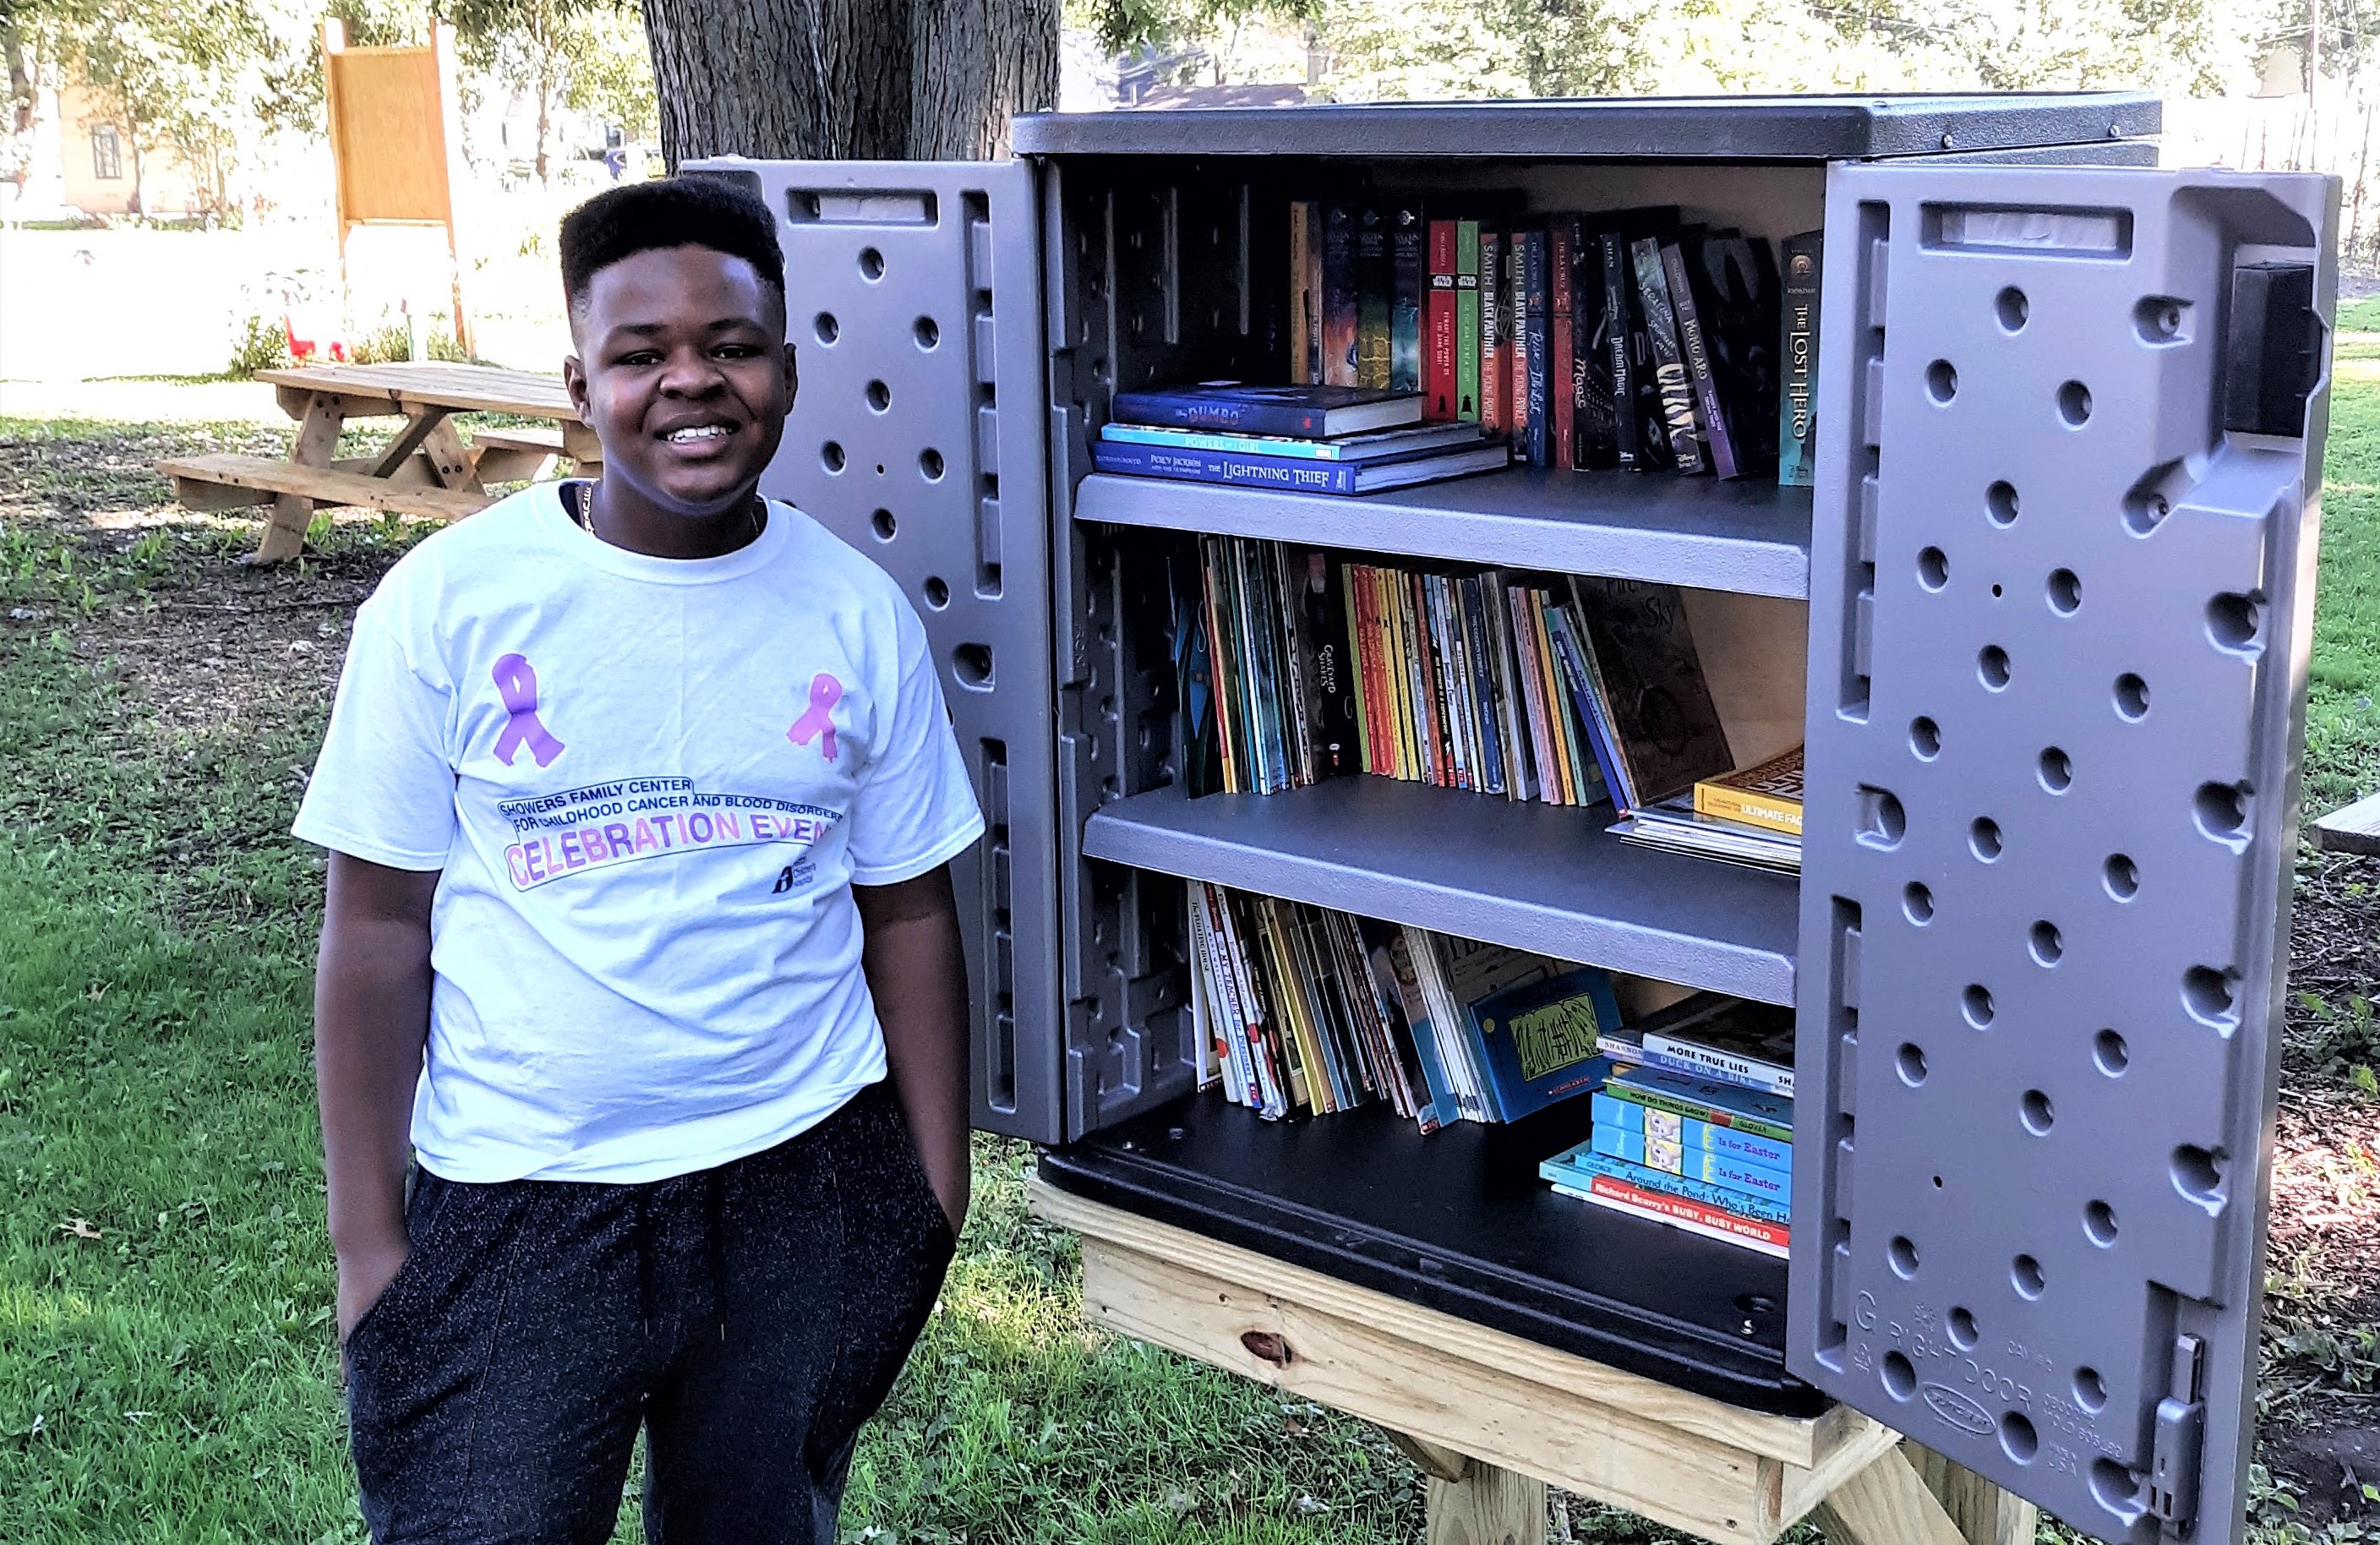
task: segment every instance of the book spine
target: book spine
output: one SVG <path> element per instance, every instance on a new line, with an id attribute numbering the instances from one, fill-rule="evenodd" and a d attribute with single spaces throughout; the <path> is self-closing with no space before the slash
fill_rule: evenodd
<path id="1" fill-rule="evenodd" d="M 1608 358 L 1603 349 L 1604 331 L 1599 237 L 1574 219 L 1572 224 L 1572 268 L 1566 278 L 1572 292 L 1573 466 L 1581 469 L 1600 469 L 1617 467 Z"/>
<path id="2" fill-rule="evenodd" d="M 1514 800 L 1529 800 L 1539 793 L 1532 759 L 1525 703 L 1517 660 L 1508 590 L 1500 570 L 1482 575 L 1482 590 L 1491 647 L 1498 720 L 1502 733 L 1507 797 Z"/>
<path id="3" fill-rule="evenodd" d="M 1661 413 L 1670 452 L 1680 474 L 1692 475 L 1705 470 L 1694 411 L 1693 394 L 1678 341 L 1675 318 L 1661 265 L 1659 241 L 1646 237 L 1632 244 L 1637 292 L 1643 310 Z"/>
<path id="4" fill-rule="evenodd" d="M 1345 495 L 1354 493 L 1357 464 L 1314 461 L 1302 458 L 1247 456 L 1229 453 L 1101 441 L 1093 444 L 1093 466 L 1099 472 L 1298 493 Z"/>
<path id="5" fill-rule="evenodd" d="M 1450 220 L 1431 220 L 1427 228 L 1428 271 L 1426 322 L 1425 418 L 1451 421 L 1460 417 L 1458 355 L 1459 341 L 1456 223 Z"/>
<path id="6" fill-rule="evenodd" d="M 1732 1212 L 1780 1227 L 1790 1225 L 1790 1210 L 1787 1204 L 1593 1152 L 1572 1150 L 1561 1158 L 1558 1166 L 1612 1178 L 1646 1189 L 1685 1198 L 1705 1206 Z"/>
<path id="7" fill-rule="evenodd" d="M 1351 658 L 1349 663 L 1360 768 L 1365 772 L 1378 772 L 1368 662 L 1366 658 L 1367 639 L 1362 625 L 1363 602 L 1358 566 L 1344 563 L 1335 566 Z"/>
<path id="8" fill-rule="evenodd" d="M 1407 674 L 1414 702 L 1415 736 L 1425 777 L 1439 786 L 1451 786 L 1451 776 L 1441 735 L 1426 596 L 1420 576 L 1406 571 L 1394 571 L 1402 599 L 1401 616 L 1405 630 Z"/>
<path id="9" fill-rule="evenodd" d="M 1550 466 L 1565 468 L 1575 467 L 1574 432 L 1575 411 L 1572 276 L 1575 218 L 1554 222 L 1547 237 L 1548 342 L 1550 356 L 1547 371 L 1547 396 L 1551 420 L 1549 439 Z"/>
<path id="10" fill-rule="evenodd" d="M 1528 372 L 1528 336 L 1525 322 L 1526 285 L 1524 276 L 1525 232 L 1516 229 L 1506 233 L 1504 264 L 1504 328 L 1506 365 L 1507 429 L 1518 447 L 1524 444 L 1529 423 Z"/>
<path id="11" fill-rule="evenodd" d="M 1367 572 L 1372 612 L 1368 626 L 1374 641 L 1374 654 L 1386 747 L 1387 769 L 1390 775 L 1408 782 L 1418 776 L 1412 760 L 1406 686 L 1402 667 L 1401 639 L 1390 571 L 1374 565 Z"/>
<path id="12" fill-rule="evenodd" d="M 1816 440 L 1815 409 L 1818 361 L 1817 345 L 1822 273 L 1822 233 L 1814 232 L 1790 238 L 1783 245 L 1781 370 L 1779 401 L 1780 486 L 1806 487 L 1814 485 Z"/>
<path id="13" fill-rule="evenodd" d="M 1621 235 L 1608 230 L 1597 236 L 1599 264 L 1604 294 L 1605 360 L 1612 394 L 1614 452 L 1618 467 L 1633 470 L 1643 468 L 1632 357 L 1627 251 Z"/>
<path id="14" fill-rule="evenodd" d="M 1538 692 L 1544 703 L 1548 731 L 1547 754 L 1561 804 L 1575 806 L 1584 802 L 1575 774 L 1576 761 L 1562 688 L 1560 663 L 1554 658 L 1545 594 L 1530 590 L 1524 597 L 1534 649 L 1540 675 Z"/>
<path id="15" fill-rule="evenodd" d="M 1742 1247 L 1779 1259 L 1790 1259 L 1790 1229 L 1784 1225 L 1771 1224 L 1634 1186 L 1609 1175 L 1580 1176 L 1586 1184 L 1581 1186 L 1556 1184 L 1555 1190 L 1612 1210 L 1644 1218 L 1705 1237 Z"/>
<path id="16" fill-rule="evenodd" d="M 1299 380 L 1310 384 L 1324 384 L 1326 354 L 1324 340 L 1325 299 L 1324 274 L 1325 217 L 1322 204 L 1308 201 L 1308 236 L 1303 250 L 1305 283 L 1308 299 L 1306 315 L 1305 368 Z"/>
<path id="17" fill-rule="evenodd" d="M 1321 758 L 1319 677 L 1315 644 L 1303 602 L 1304 576 L 1299 555 L 1279 542 L 1263 543 L 1269 589 L 1268 596 L 1276 609 L 1277 639 L 1282 656 L 1283 714 L 1287 729 L 1293 785 L 1310 786 L 1318 778 Z"/>
<path id="18" fill-rule="evenodd" d="M 1786 1171 L 1747 1162 L 1739 1157 L 1702 1149 L 1644 1133 L 1597 1126 L 1592 1136 L 1595 1152 L 1777 1205 L 1790 1206 L 1791 1176 Z"/>
<path id="19" fill-rule="evenodd" d="M 1386 389 L 1390 385 L 1394 270 L 1391 250 L 1389 213 L 1373 205 L 1359 210 L 1355 233 L 1355 274 L 1357 310 L 1357 340 L 1354 385 L 1367 389 Z"/>
<path id="20" fill-rule="evenodd" d="M 1696 813 L 1797 837 L 1803 833 L 1802 806 L 1796 802 L 1782 800 L 1719 784 L 1702 782 L 1694 785 L 1694 805 Z"/>
<path id="21" fill-rule="evenodd" d="M 1502 272 L 1503 236 L 1496 231 L 1485 231 L 1480 237 L 1479 294 L 1480 298 L 1479 371 L 1479 397 L 1483 428 L 1492 433 L 1508 433 L 1510 425 L 1506 400 L 1510 368 L 1504 357 L 1504 311 Z"/>
<path id="22" fill-rule="evenodd" d="M 1391 274 L 1390 388 L 1396 391 L 1417 393 L 1422 390 L 1424 314 L 1426 274 L 1426 226 L 1419 205 L 1407 202 L 1393 209 L 1390 233 Z"/>
<path id="23" fill-rule="evenodd" d="M 1487 588 L 1476 576 L 1463 578 L 1460 583 L 1467 659 L 1470 666 L 1474 712 L 1485 770 L 1482 787 L 1488 793 L 1507 794 L 1511 774 L 1504 757 L 1504 733 L 1500 717 L 1495 657 L 1492 651 L 1493 622 L 1488 612 Z"/>
<path id="24" fill-rule="evenodd" d="M 1230 1085 L 1236 1101 L 1254 1108 L 1262 1106 L 1263 1099 L 1247 1048 L 1235 990 L 1220 966 L 1220 941 L 1210 921 L 1213 887 L 1196 881 L 1190 884 L 1187 901 L 1194 951 L 1198 955 L 1198 975 L 1207 984 L 1206 997 L 1216 1033 L 1217 1047 L 1231 1072 Z"/>
<path id="25" fill-rule="evenodd" d="M 1547 237 L 1541 229 L 1524 233 L 1524 325 L 1526 335 L 1525 391 L 1528 418 L 1525 456 L 1532 466 L 1551 466 L 1552 425 L 1548 391 L 1548 298 L 1547 278 Z"/>
<path id="26" fill-rule="evenodd" d="M 1716 1078 L 1746 1089 L 1788 1099 L 1793 1098 L 1793 1070 L 1753 1060 L 1694 1042 L 1669 1038 L 1657 1032 L 1644 1038 L 1643 1059 L 1646 1064 L 1690 1076 Z"/>
<path id="27" fill-rule="evenodd" d="M 1726 420 L 1719 385 L 1682 249 L 1677 244 L 1664 244 L 1659 251 L 1675 314 L 1679 339 L 1695 396 L 1699 420 L 1706 434 L 1713 468 L 1718 478 L 1729 481 L 1743 474 Z"/>
<path id="28" fill-rule="evenodd" d="M 1202 537 L 1199 543 L 1202 588 L 1209 642 L 1209 660 L 1222 785 L 1225 793 L 1242 792 L 1245 785 L 1239 758 L 1244 755 L 1245 735 L 1237 721 L 1237 662 L 1223 627 L 1227 617 L 1220 569 L 1222 538 Z"/>
<path id="29" fill-rule="evenodd" d="M 1311 308 L 1316 299 L 1306 285 L 1306 254 L 1313 237 L 1310 225 L 1315 206 L 1308 201 L 1293 201 L 1290 206 L 1289 291 L 1291 299 L 1290 311 L 1288 380 L 1294 383 L 1313 383 L 1313 367 L 1308 336 Z"/>
<path id="30" fill-rule="evenodd" d="M 1305 555 L 1305 585 L 1302 594 L 1307 614 L 1309 633 L 1315 641 L 1316 686 L 1322 731 L 1320 777 L 1349 775 L 1362 771 L 1352 645 L 1354 634 L 1346 626 L 1346 608 L 1338 568 L 1330 563 L 1326 553 L 1315 549 Z"/>
<path id="31" fill-rule="evenodd" d="M 1454 359 L 1456 370 L 1456 418 L 1464 422 L 1482 422 L 1481 371 L 1482 323 L 1481 236 L 1476 220 L 1457 221 L 1456 298 L 1457 324 Z"/>
<path id="32" fill-rule="evenodd" d="M 1349 206 L 1335 203 L 1325 206 L 1322 253 L 1323 349 L 1322 383 L 1333 385 L 1356 386 L 1359 319 L 1356 214 Z"/>
<path id="33" fill-rule="evenodd" d="M 1603 1091 L 1617 1100 L 1644 1106 L 1649 1111 L 1661 1111 L 1791 1144 L 1793 1137 L 1790 1125 L 1651 1089 L 1645 1089 L 1630 1084 L 1609 1083 Z"/>
<path id="34" fill-rule="evenodd" d="M 1200 395 L 1135 392 L 1116 395 L 1111 408 L 1115 417 L 1128 422 L 1156 427 L 1245 434 L 1306 438 L 1322 436 L 1327 425 L 1323 410 L 1280 403 L 1234 402 Z"/>
<path id="35" fill-rule="evenodd" d="M 1438 576 L 1434 580 L 1441 682 L 1448 706 L 1449 737 L 1454 748 L 1459 787 L 1477 791 L 1483 788 L 1484 770 L 1478 748 L 1475 716 L 1467 658 L 1467 643 L 1461 616 L 1459 586 L 1451 577 Z"/>
<path id="36" fill-rule="evenodd" d="M 1572 702 L 1605 787 L 1612 797 L 1618 813 L 1625 815 L 1636 806 L 1635 791 L 1622 760 L 1622 748 L 1589 666 L 1584 632 L 1577 625 L 1576 614 L 1557 606 L 1550 609 L 1548 627 L 1554 651 L 1570 690 Z"/>

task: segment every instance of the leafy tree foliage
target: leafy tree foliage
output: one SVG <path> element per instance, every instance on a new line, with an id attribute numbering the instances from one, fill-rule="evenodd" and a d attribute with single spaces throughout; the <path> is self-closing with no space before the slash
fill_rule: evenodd
<path id="1" fill-rule="evenodd" d="M 554 114 L 564 107 L 598 116 L 637 137 L 657 133 L 658 109 L 640 10 L 632 0 L 445 0 L 443 14 L 454 24 L 464 62 L 529 101 L 537 116 L 533 164 L 540 184 L 550 178 L 549 142 Z"/>

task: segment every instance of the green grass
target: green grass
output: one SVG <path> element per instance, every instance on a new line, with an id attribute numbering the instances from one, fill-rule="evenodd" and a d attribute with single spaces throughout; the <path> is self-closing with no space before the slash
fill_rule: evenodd
<path id="1" fill-rule="evenodd" d="M 0 1539 L 46 1545 L 88 1541 L 359 1540 L 342 1434 L 308 1042 L 308 995 L 322 864 L 284 834 L 326 706 L 316 695 L 268 694 L 226 726 L 171 731 L 116 669 L 77 650 L 78 629 L 143 622 L 221 578 L 250 534 L 188 521 L 137 532 L 83 530 L 79 517 L 163 505 L 148 460 L 173 452 L 285 444 L 270 429 L 0 421 Z M 1157 1541 L 1173 1545 L 1303 1545 L 1418 1538 L 1416 1475 L 1371 1429 L 1214 1370 L 1083 1329 L 1074 1242 L 1025 1213 L 1022 1147 L 978 1139 L 978 1205 L 938 1312 L 857 1459 L 844 1520 L 848 1539 L 873 1541 Z M 2309 806 L 2380 785 L 2380 345 L 2341 348 L 2309 719 Z M 414 534 L 401 524 L 322 525 L 309 584 L 358 578 Z M 1670 1538 L 1621 1515 L 1573 1512 L 1573 1539 L 1625 1545 Z M 10 503 L 78 518 L 24 519 Z M 633 1493 L 617 1539 L 633 1539 Z"/>

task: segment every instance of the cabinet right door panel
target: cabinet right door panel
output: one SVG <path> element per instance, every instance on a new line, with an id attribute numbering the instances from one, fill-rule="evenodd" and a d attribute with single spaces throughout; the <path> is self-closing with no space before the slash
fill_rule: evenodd
<path id="1" fill-rule="evenodd" d="M 1828 184 L 1800 986 L 1799 1100 L 1789 1362 L 1795 1373 L 2101 1538 L 2128 1542 L 2233 1538 L 2252 1427 L 2255 1347 L 2326 391 L 2338 186 L 2328 178 L 2175 170 L 1839 165 Z"/>

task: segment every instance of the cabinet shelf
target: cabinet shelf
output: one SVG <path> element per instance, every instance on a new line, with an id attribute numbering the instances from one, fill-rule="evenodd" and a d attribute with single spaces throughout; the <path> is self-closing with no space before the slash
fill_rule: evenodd
<path id="1" fill-rule="evenodd" d="M 1813 493 L 1766 482 L 1599 472 L 1575 473 L 1520 468 L 1356 498 L 1106 474 L 1087 477 L 1074 496 L 1076 519 L 1111 524 L 1271 539 L 1522 569 L 1595 574 L 1719 590 L 1801 598 L 1808 591 Z"/>
<path id="2" fill-rule="evenodd" d="M 1563 808 L 1358 775 L 1271 796 L 1220 795 L 1191 800 L 1172 786 L 1106 805 L 1087 822 L 1083 850 L 1092 858 L 1527 949 L 1562 958 L 1781 1004 L 1793 1002 L 1799 896 L 1796 879 L 1634 847 L 1609 834 L 1609 807 Z"/>
<path id="3" fill-rule="evenodd" d="M 1753 1410 L 1799 1417 L 1817 1415 L 1825 1399 L 1783 1369 L 1787 1262 L 1558 1195 L 1537 1177 L 1537 1162 L 1587 1137 L 1591 1104 L 1577 1098 L 1511 1125 L 1458 1124 L 1426 1136 L 1381 1103 L 1317 1118 L 1269 1123 L 1211 1093 L 1187 1097 L 1041 1157 L 1041 1176 L 1062 1189 Z"/>

